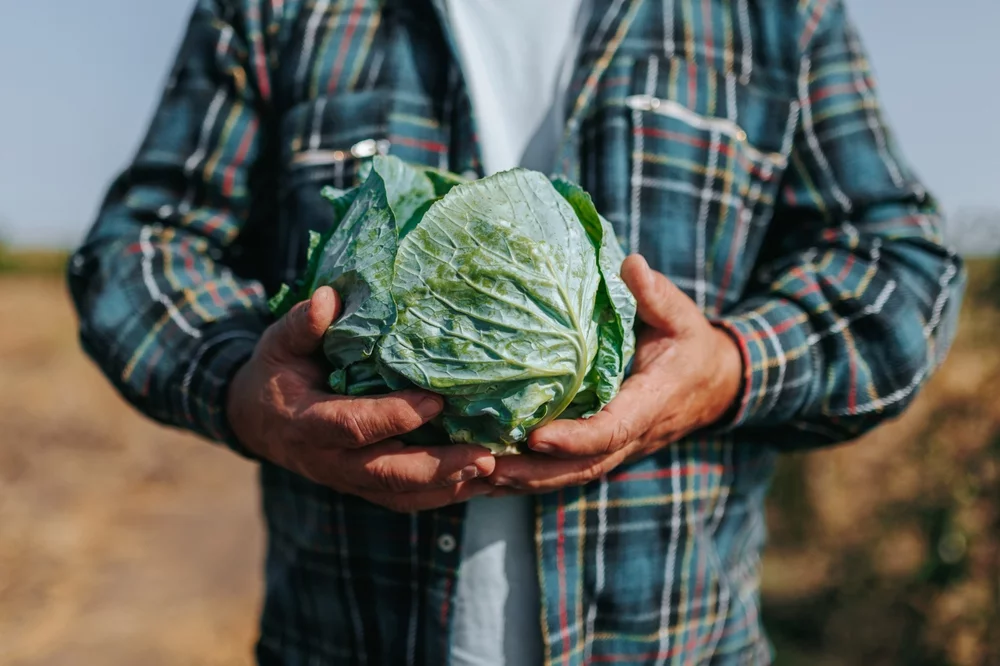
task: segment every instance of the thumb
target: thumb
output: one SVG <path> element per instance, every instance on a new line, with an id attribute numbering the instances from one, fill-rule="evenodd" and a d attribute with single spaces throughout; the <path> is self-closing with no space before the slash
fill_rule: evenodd
<path id="1" fill-rule="evenodd" d="M 332 288 L 325 286 L 316 290 L 309 300 L 298 303 L 283 316 L 275 325 L 277 329 L 275 338 L 280 350 L 296 356 L 309 356 L 321 346 L 324 334 L 340 313 L 341 305 L 339 297 Z"/>
<path id="2" fill-rule="evenodd" d="M 621 277 L 635 298 L 637 306 L 637 314 L 642 321 L 655 328 L 675 335 L 685 330 L 693 315 L 698 312 L 695 303 L 663 274 L 653 270 L 641 255 L 633 254 L 626 258 L 621 269 Z"/>

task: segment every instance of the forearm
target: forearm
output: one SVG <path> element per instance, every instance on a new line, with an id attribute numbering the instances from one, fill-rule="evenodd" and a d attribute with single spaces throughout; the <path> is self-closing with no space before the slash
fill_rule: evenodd
<path id="1" fill-rule="evenodd" d="M 223 411 L 227 384 L 241 363 L 249 356 L 266 322 L 264 295 L 259 284 L 237 279 L 205 254 L 202 241 L 180 230 L 140 222 L 121 206 L 113 206 L 103 213 L 90 239 L 77 251 L 70 264 L 69 287 L 80 318 L 81 344 L 125 398 L 150 417 L 167 424 L 188 429 L 215 440 L 232 442 Z"/>
<path id="2" fill-rule="evenodd" d="M 221 3 L 199 0 L 151 125 L 132 163 L 115 181 L 84 244 L 72 258 L 68 279 L 71 293 L 79 315 L 82 344 L 125 398 L 153 419 L 233 444 L 224 413 L 226 387 L 238 366 L 248 357 L 268 318 L 262 285 L 237 276 L 222 262 L 254 210 L 271 210 L 274 194 L 266 179 L 251 179 L 251 172 L 267 176 L 269 166 L 258 162 L 263 133 L 260 110 L 270 102 L 259 91 L 269 89 L 267 68 L 252 62 L 260 35 L 242 33 L 237 11 Z"/>
<path id="3" fill-rule="evenodd" d="M 742 302 L 721 321 L 739 340 L 745 366 L 743 393 L 735 423 L 775 446 L 797 448 L 848 440 L 903 411 L 942 360 L 952 340 L 965 280 L 961 259 L 942 244 L 938 207 L 898 151 L 880 108 L 868 61 L 840 0 L 829 4 L 803 57 L 798 100 L 800 118 L 765 249 L 753 284 Z"/>

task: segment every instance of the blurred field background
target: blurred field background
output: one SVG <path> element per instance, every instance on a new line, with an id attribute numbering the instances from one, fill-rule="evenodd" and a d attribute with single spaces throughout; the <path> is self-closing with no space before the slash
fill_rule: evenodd
<path id="1" fill-rule="evenodd" d="M 77 347 L 73 318 L 60 274 L 63 257 L 60 253 L 0 254 L 0 664 L 7 666 L 201 666 L 249 665 L 261 592 L 262 545 L 253 468 L 230 454 L 194 438 L 152 425 L 123 404 Z M 770 497 L 770 546 L 765 558 L 765 617 L 781 666 L 995 666 L 1000 656 L 1000 260 L 974 260 L 958 341 L 949 359 L 905 417 L 855 444 L 784 459 Z"/>

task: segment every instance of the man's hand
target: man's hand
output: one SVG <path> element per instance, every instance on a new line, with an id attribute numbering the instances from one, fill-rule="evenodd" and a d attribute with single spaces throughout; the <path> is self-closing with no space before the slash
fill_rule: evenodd
<path id="1" fill-rule="evenodd" d="M 475 478 L 488 476 L 494 470 L 494 458 L 485 448 L 469 445 L 448 445 L 437 447 L 407 446 L 393 438 L 416 429 L 441 411 L 443 403 L 439 396 L 421 391 L 403 391 L 383 396 L 355 398 L 333 396 L 322 389 L 326 376 L 316 358 L 324 333 L 339 313 L 340 302 L 332 288 L 317 289 L 310 301 L 300 303 L 266 331 L 251 358 L 236 374 L 228 392 L 227 413 L 232 429 L 243 444 L 257 455 L 316 482 L 397 511 L 415 511 L 439 507 L 490 492 L 491 486 Z"/>
<path id="2" fill-rule="evenodd" d="M 652 270 L 641 256 L 632 255 L 623 264 L 622 277 L 636 298 L 639 318 L 647 325 L 638 335 L 632 375 L 623 383 L 620 393 L 603 410 L 589 419 L 557 420 L 531 433 L 528 442 L 530 449 L 548 456 L 525 455 L 500 458 L 489 481 L 502 488 L 531 492 L 544 492 L 570 485 L 580 485 L 599 478 L 623 462 L 649 455 L 690 433 L 717 422 L 735 402 L 741 386 L 742 358 L 734 339 L 710 323 L 692 301 L 661 274 Z M 497 490 L 494 495 L 505 494 L 511 490 Z"/>

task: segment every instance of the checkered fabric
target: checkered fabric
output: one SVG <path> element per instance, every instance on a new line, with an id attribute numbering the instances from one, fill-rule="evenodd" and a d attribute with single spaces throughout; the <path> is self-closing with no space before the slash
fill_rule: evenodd
<path id="1" fill-rule="evenodd" d="M 735 420 L 620 469 L 598 482 L 537 498 L 536 540 L 545 665 L 769 664 L 771 657 L 759 615 L 759 563 L 765 536 L 762 506 L 776 452 L 849 440 L 903 410 L 947 352 L 964 284 L 961 260 L 940 243 L 938 208 L 898 151 L 880 108 L 871 69 L 841 0 L 597 0 L 575 71 L 559 171 L 587 188 L 627 249 L 641 253 L 739 341 L 747 371 Z M 223 414 L 225 387 L 269 321 L 264 298 L 302 267 L 308 231 L 330 224 L 320 186 L 352 186 L 362 157 L 378 147 L 409 161 L 480 174 L 475 123 L 442 4 L 433 0 L 199 0 L 151 127 L 131 165 L 115 181 L 92 230 L 70 264 L 69 279 L 85 348 L 126 398 L 151 417 L 239 448 Z M 415 515 L 396 515 L 262 462 L 261 480 L 268 535 L 266 591 L 257 656 L 261 665 L 445 665 L 464 517 L 463 506 Z"/>

